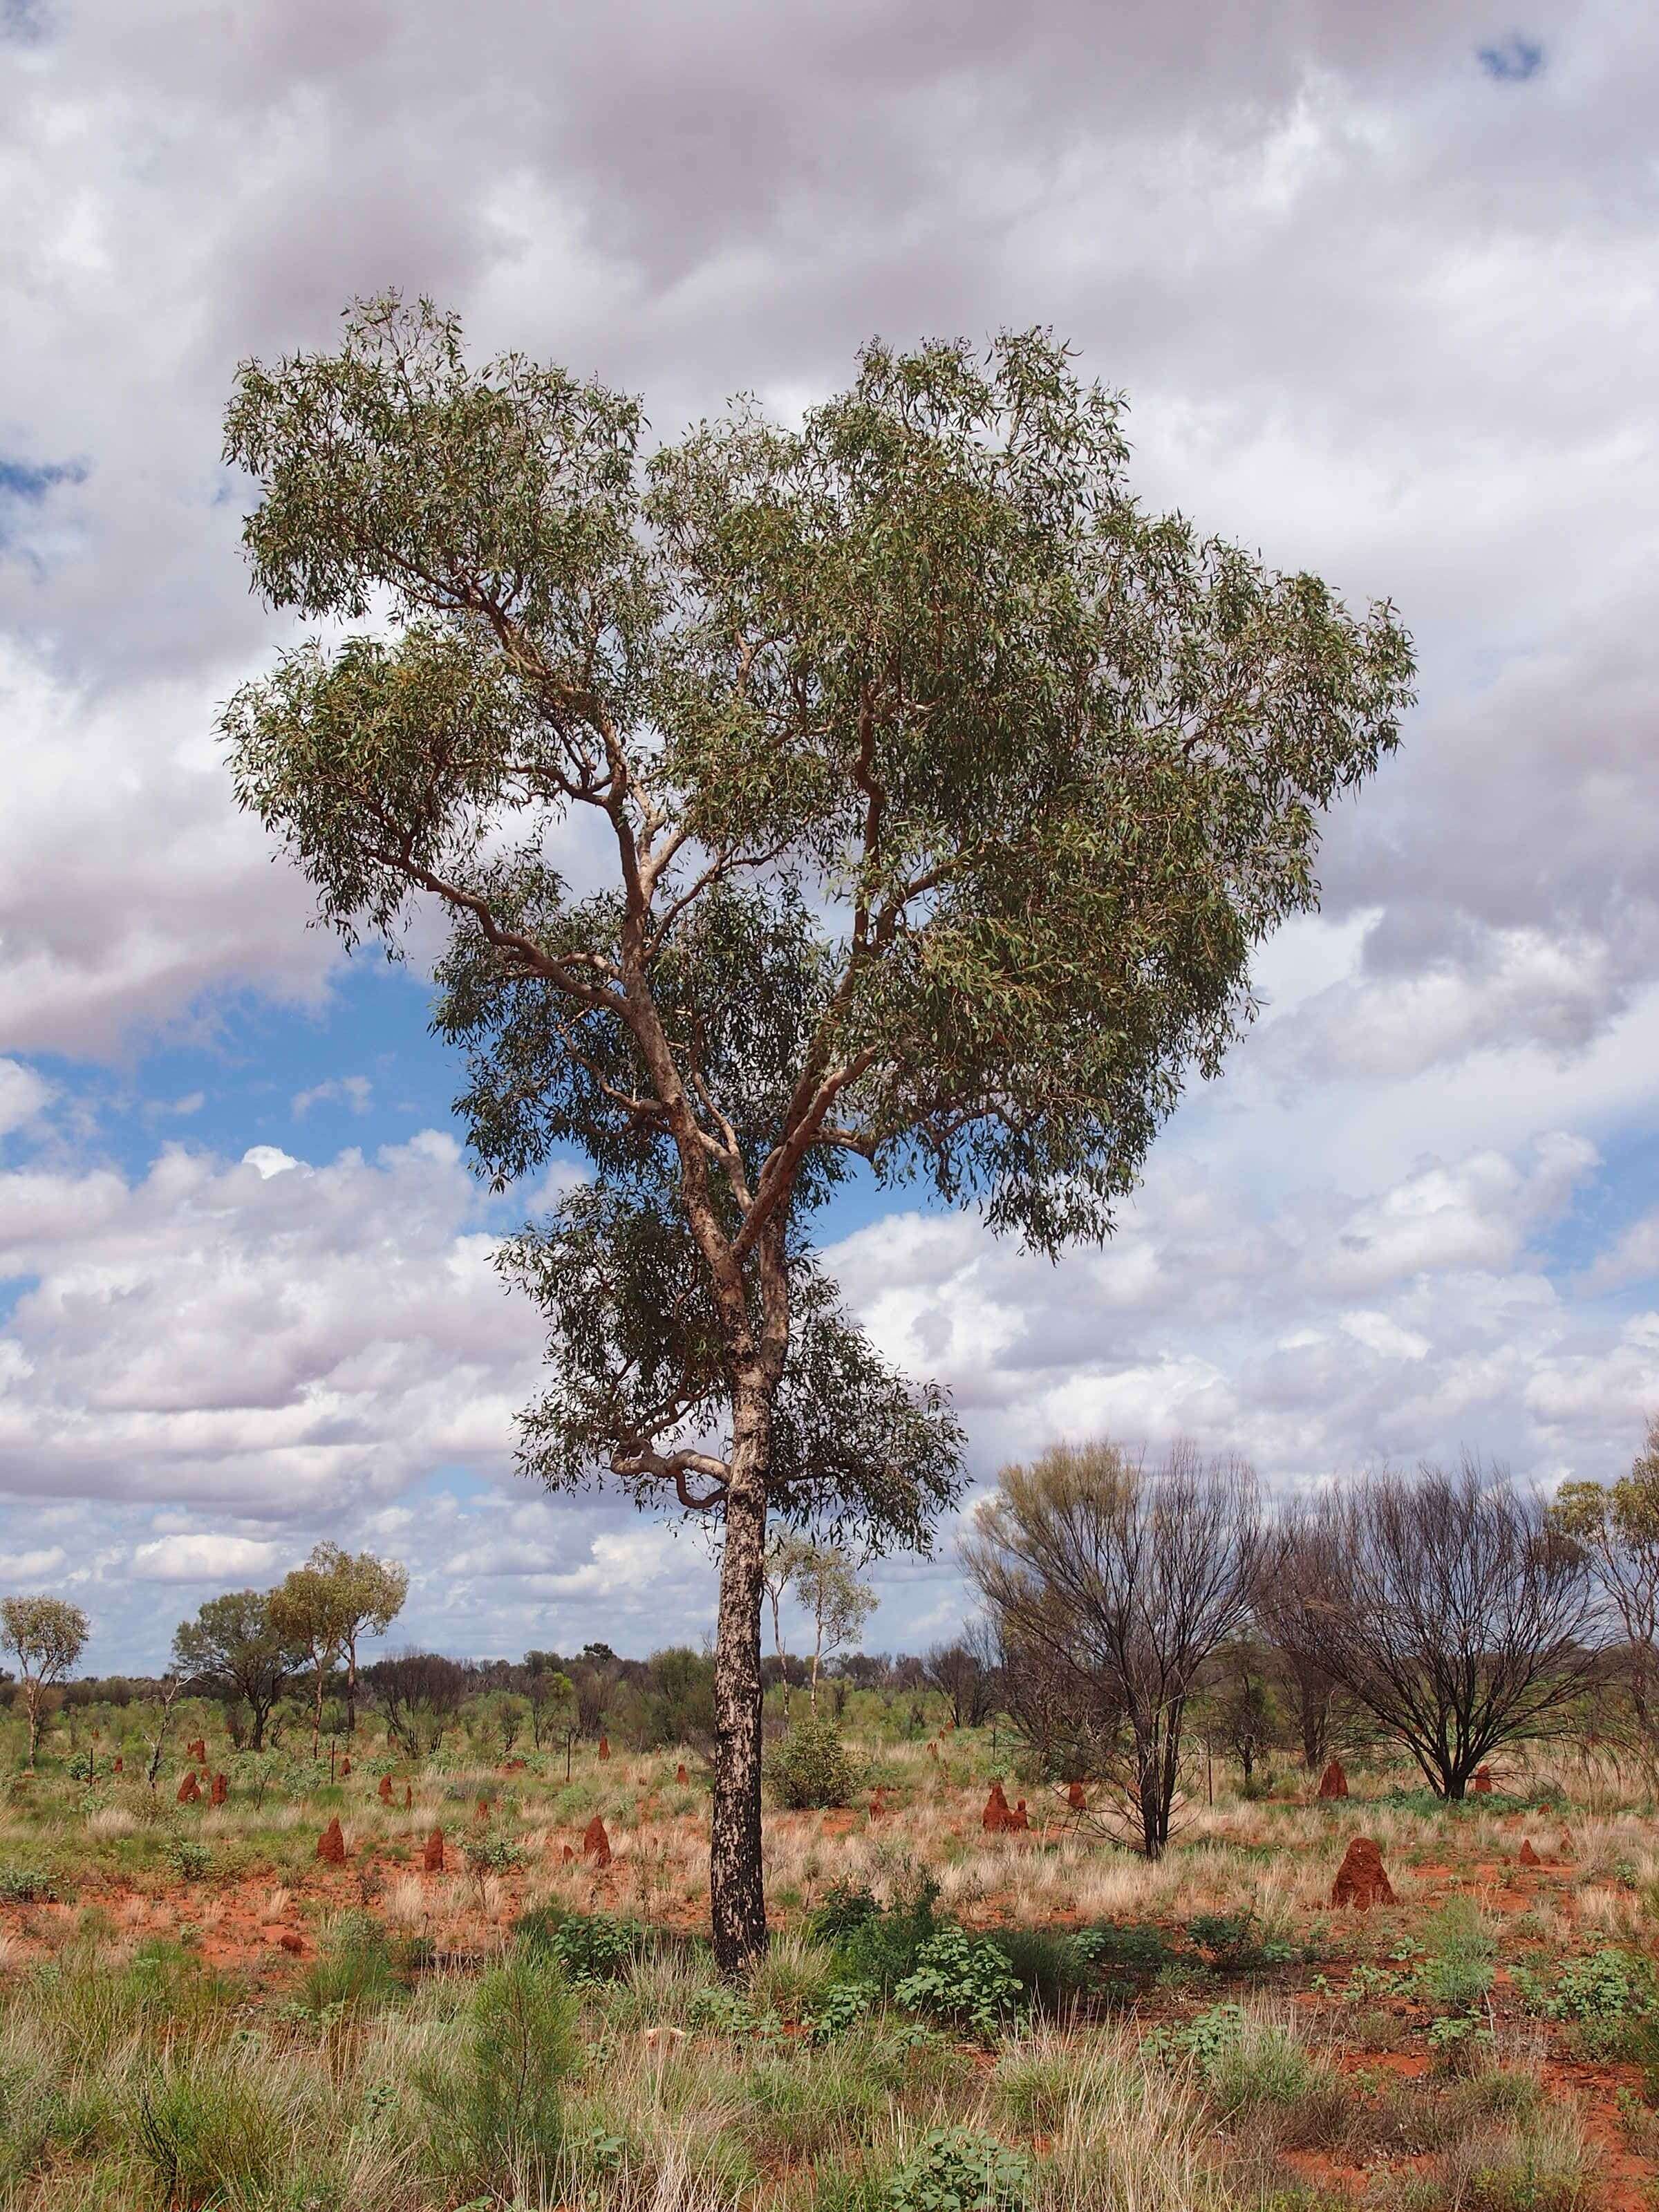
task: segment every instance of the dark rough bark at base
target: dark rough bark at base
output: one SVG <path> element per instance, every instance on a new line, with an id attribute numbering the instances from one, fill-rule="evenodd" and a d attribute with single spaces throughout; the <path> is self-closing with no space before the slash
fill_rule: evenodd
<path id="1" fill-rule="evenodd" d="M 715 1735 L 710 1870 L 713 1936 L 716 1963 L 724 1974 L 738 1973 L 767 1946 L 761 1818 L 762 1703 L 760 1632 L 766 1529 L 765 1436 L 745 1437 L 737 1450 L 726 1502 L 715 1661 Z"/>

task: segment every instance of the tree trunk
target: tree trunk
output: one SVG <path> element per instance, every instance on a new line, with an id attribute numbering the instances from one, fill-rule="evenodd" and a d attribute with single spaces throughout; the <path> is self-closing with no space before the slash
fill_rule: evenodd
<path id="1" fill-rule="evenodd" d="M 355 1737 L 356 1728 L 356 1701 L 357 1665 L 355 1635 L 348 1642 L 346 1648 L 348 1674 L 346 1699 L 348 1735 Z"/>
<path id="2" fill-rule="evenodd" d="M 715 1657 L 715 1729 L 711 1848 L 711 1905 L 715 1962 L 723 1974 L 735 1974 L 767 1948 L 761 1809 L 763 1690 L 760 1632 L 764 1585 L 767 1512 L 766 1475 L 770 1456 L 771 1407 L 763 1387 L 750 1384 L 737 1392 L 730 1473 L 726 1493 Z"/>

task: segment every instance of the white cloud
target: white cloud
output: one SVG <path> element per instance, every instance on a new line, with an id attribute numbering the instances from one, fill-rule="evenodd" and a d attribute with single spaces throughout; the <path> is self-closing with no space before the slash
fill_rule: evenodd
<path id="1" fill-rule="evenodd" d="M 13 1552 L 0 1552 L 0 1583 L 10 1587 L 46 1583 L 60 1577 L 68 1563 L 68 1555 L 60 1545 Z"/>
<path id="2" fill-rule="evenodd" d="M 142 1582 L 208 1583 L 216 1589 L 248 1583 L 258 1584 L 273 1579 L 283 1558 L 282 1547 L 274 1541 L 205 1532 L 164 1536 L 137 1546 L 132 1553 L 129 1572 Z"/>
<path id="3" fill-rule="evenodd" d="M 259 1145 L 249 1148 L 242 1156 L 242 1164 L 253 1168 L 261 1178 L 267 1181 L 276 1176 L 295 1170 L 301 1165 L 297 1159 L 279 1148 L 266 1145 Z"/>
<path id="4" fill-rule="evenodd" d="M 314 1104 L 343 1102 L 356 1115 L 368 1113 L 374 1087 L 369 1079 L 358 1074 L 327 1079 L 295 1095 L 291 1102 L 291 1110 L 295 1119 L 302 1119 Z"/>
<path id="5" fill-rule="evenodd" d="M 42 1113 L 52 1095 L 51 1086 L 39 1073 L 19 1060 L 0 1058 L 0 1138 L 27 1127 Z"/>

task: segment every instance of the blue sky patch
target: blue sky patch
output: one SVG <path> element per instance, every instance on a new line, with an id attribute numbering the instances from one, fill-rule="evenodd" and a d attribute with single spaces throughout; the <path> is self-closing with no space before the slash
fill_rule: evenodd
<path id="1" fill-rule="evenodd" d="M 1497 42 L 1477 49 L 1477 58 L 1483 70 L 1494 80 L 1509 82 L 1526 82 L 1540 72 L 1546 57 L 1541 44 L 1515 31 Z"/>

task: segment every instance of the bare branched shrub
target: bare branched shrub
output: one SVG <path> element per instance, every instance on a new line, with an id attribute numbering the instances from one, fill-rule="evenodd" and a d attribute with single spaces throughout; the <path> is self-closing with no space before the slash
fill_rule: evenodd
<path id="1" fill-rule="evenodd" d="M 1123 1825 L 1151 1858 L 1167 1844 L 1179 1780 L 1185 1711 L 1206 1660 L 1249 1616 L 1257 1589 L 1266 1545 L 1254 1474 L 1241 1461 L 1203 1458 L 1191 1445 L 1177 1444 L 1156 1470 L 1103 1442 L 1054 1448 L 1031 1466 L 1005 1468 L 998 1495 L 981 1509 L 964 1561 L 997 1626 L 1007 1660 L 1009 1713 L 1054 1771 L 1115 1784 Z"/>
<path id="2" fill-rule="evenodd" d="M 1298 1662 L 1328 1674 L 1407 1748 L 1437 1795 L 1461 1800 L 1477 1768 L 1504 1744 L 1551 1732 L 1595 1675 L 1600 1659 L 1589 1637 L 1593 1594 L 1583 1552 L 1558 1532 L 1540 1500 L 1468 1455 L 1454 1473 L 1425 1465 L 1414 1474 L 1381 1474 L 1303 1508 L 1291 1516 L 1262 1603 L 1276 1642 Z"/>

